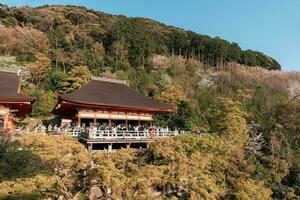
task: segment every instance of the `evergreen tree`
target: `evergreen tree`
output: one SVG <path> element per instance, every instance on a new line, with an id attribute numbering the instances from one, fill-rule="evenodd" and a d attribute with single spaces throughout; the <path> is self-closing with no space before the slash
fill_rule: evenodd
<path id="1" fill-rule="evenodd" d="M 77 67 L 73 67 L 67 74 L 67 76 L 65 80 L 59 84 L 59 88 L 61 88 L 62 89 L 58 92 L 65 93 L 69 93 L 79 88 L 87 83 L 90 79 L 90 73 L 88 68 L 86 67 L 88 66 L 75 66 Z"/>

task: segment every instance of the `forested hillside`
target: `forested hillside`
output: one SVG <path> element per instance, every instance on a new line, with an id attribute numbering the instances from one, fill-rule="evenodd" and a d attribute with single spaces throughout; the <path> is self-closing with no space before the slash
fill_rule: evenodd
<path id="1" fill-rule="evenodd" d="M 129 85 L 149 97 L 175 105 L 174 112 L 158 117 L 154 123 L 193 131 L 193 134 L 158 140 L 151 143 L 149 149 L 141 150 L 123 150 L 111 155 L 96 153 L 90 156 L 82 145 L 75 140 L 65 137 L 47 136 L 35 134 L 26 135 L 15 140 L 7 137 L 0 142 L 0 199 L 184 199 L 240 199 L 244 200 L 291 199 L 300 199 L 300 72 L 280 72 L 280 65 L 273 59 L 261 53 L 248 50 L 243 52 L 237 44 L 168 26 L 149 19 L 116 16 L 73 6 L 55 6 L 11 8 L 2 5 L 0 11 L 0 68 L 22 68 L 23 92 L 37 98 L 32 116 L 21 120 L 20 124 L 31 126 L 37 123 L 54 123 L 56 119 L 50 112 L 55 104 L 58 93 L 67 93 L 82 86 L 94 75 L 126 80 Z"/>
<path id="2" fill-rule="evenodd" d="M 35 49 L 44 53 L 48 53 L 56 67 L 63 67 L 67 69 L 75 65 L 87 65 L 91 69 L 102 71 L 108 68 L 114 70 L 123 69 L 129 66 L 136 68 L 136 69 L 143 68 L 147 69 L 149 57 L 154 54 L 167 55 L 165 56 L 180 55 L 187 59 L 192 58 L 198 60 L 206 65 L 221 67 L 225 65 L 229 62 L 235 62 L 251 66 L 261 66 L 268 69 L 280 69 L 280 65 L 272 58 L 261 53 L 249 50 L 244 51 L 235 43 L 230 43 L 219 38 L 214 38 L 162 24 L 153 20 L 141 18 L 130 18 L 122 16 L 115 16 L 87 9 L 83 7 L 67 6 L 47 6 L 35 8 L 26 7 L 18 8 L 8 8 L 1 5 L 0 10 L 1 24 L 7 27 L 28 27 L 30 34 L 35 34 Z M 27 51 L 21 52 L 25 49 L 12 48 L 11 46 L 2 49 L 7 54 L 17 56 L 19 60 L 31 61 L 34 60 L 32 53 Z M 18 37 L 18 30 L 11 29 L 15 36 Z M 39 43 L 42 39 L 43 43 Z"/>

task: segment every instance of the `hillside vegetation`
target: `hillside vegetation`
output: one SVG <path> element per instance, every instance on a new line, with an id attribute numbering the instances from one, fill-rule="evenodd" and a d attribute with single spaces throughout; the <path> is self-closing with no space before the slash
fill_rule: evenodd
<path id="1" fill-rule="evenodd" d="M 113 70 L 123 69 L 130 66 L 136 69 L 144 68 L 150 70 L 149 59 L 153 54 L 166 55 L 166 56 L 179 55 L 187 59 L 192 58 L 200 61 L 206 65 L 214 66 L 218 68 L 223 66 L 230 62 L 235 62 L 251 66 L 261 66 L 268 69 L 280 69 L 280 65 L 272 58 L 261 53 L 249 50 L 244 51 L 235 43 L 230 43 L 219 38 L 212 38 L 208 36 L 196 34 L 196 33 L 165 25 L 153 20 L 141 18 L 130 18 L 122 16 L 115 16 L 87 9 L 83 7 L 67 6 L 47 6 L 35 8 L 28 7 L 12 8 L 1 6 L 0 9 L 1 24 L 12 29 L 1 29 L 1 35 L 5 34 L 5 30 L 13 34 L 5 35 L 11 39 L 2 41 L 11 44 L 7 47 L 2 49 L 7 54 L 17 56 L 19 60 L 23 60 L 30 61 L 34 60 L 34 50 L 49 54 L 53 63 L 60 68 L 62 67 L 67 69 L 75 65 L 86 65 L 91 69 L 98 71 L 102 71 L 106 68 Z M 24 41 L 13 47 L 12 44 L 17 37 L 22 37 Z M 30 39 L 34 42 L 29 49 L 26 49 L 28 43 Z M 25 27 L 30 28 L 25 34 L 21 29 Z"/>
<path id="2" fill-rule="evenodd" d="M 194 135 L 186 135 L 154 141 L 150 145 L 150 149 L 140 150 L 123 150 L 111 155 L 96 153 L 90 156 L 80 143 L 67 137 L 46 136 L 36 134 L 26 135 L 14 141 L 7 138 L 0 143 L 0 199 L 183 199 L 239 199 L 243 200 L 300 199 L 300 72 L 280 72 L 280 65 L 273 59 L 261 53 L 248 50 L 243 52 L 236 44 L 168 26 L 149 19 L 116 16 L 73 6 L 55 6 L 11 8 L 2 5 L 0 11 L 0 67 L 23 69 L 23 92 L 37 98 L 32 116 L 34 120 L 52 124 L 56 119 L 50 112 L 56 102 L 57 93 L 68 93 L 84 85 L 92 75 L 123 79 L 131 86 L 147 96 L 176 106 L 174 112 L 157 117 L 155 124 L 172 126 L 193 131 Z M 19 122 L 25 125 L 32 124 L 31 119 L 27 118 Z"/>

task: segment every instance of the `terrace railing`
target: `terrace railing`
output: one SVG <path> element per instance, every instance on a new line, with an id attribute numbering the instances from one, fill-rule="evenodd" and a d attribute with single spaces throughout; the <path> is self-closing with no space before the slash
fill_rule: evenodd
<path id="1" fill-rule="evenodd" d="M 127 131 L 119 130 L 117 131 L 111 130 L 83 131 L 79 129 L 65 129 L 58 133 L 51 133 L 54 134 L 62 134 L 69 135 L 75 137 L 81 137 L 86 139 L 97 140 L 111 140 L 115 139 L 124 140 L 147 140 L 151 138 L 159 138 L 175 136 L 181 134 L 191 133 L 190 132 L 184 131 L 167 131 L 163 130 L 151 131 Z"/>
<path id="2" fill-rule="evenodd" d="M 175 136 L 179 134 L 179 132 L 177 131 L 113 131 L 109 130 L 105 131 L 103 130 L 99 130 L 96 132 L 90 132 L 83 135 L 82 136 L 88 139 L 98 139 L 103 140 L 107 139 L 108 140 L 116 139 L 120 139 L 127 140 L 125 139 L 132 140 L 146 140 L 152 138 L 157 138 Z"/>

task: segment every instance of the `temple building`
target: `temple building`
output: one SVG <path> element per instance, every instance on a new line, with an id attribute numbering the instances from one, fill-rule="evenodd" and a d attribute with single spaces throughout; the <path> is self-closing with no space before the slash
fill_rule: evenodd
<path id="1" fill-rule="evenodd" d="M 27 114 L 30 114 L 35 98 L 27 96 L 21 94 L 21 76 L 20 71 L 6 70 L 2 69 L 0 72 L 0 132 L 5 130 L 6 131 L 10 131 L 15 129 L 16 123 L 16 117 L 23 117 Z"/>
<path id="2" fill-rule="evenodd" d="M 64 95 L 60 94 L 58 97 L 58 101 L 53 110 L 54 114 L 62 116 L 62 125 L 66 123 L 72 123 L 73 125 L 77 125 L 81 127 L 87 127 L 91 125 L 102 124 L 104 123 L 109 125 L 114 124 L 123 124 L 127 127 L 134 123 L 139 125 L 147 123 L 151 125 L 155 114 L 169 112 L 173 110 L 173 106 L 163 103 L 157 101 L 142 95 L 135 90 L 126 85 L 125 81 L 96 77 L 92 77 L 90 81 L 84 86 L 79 89 Z"/>

